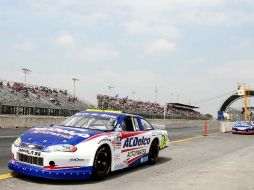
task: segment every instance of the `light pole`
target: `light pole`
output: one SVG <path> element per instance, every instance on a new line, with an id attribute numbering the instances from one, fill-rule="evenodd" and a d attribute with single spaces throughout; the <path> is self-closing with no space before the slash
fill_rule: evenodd
<path id="1" fill-rule="evenodd" d="M 109 95 L 110 97 L 111 95 L 111 89 L 115 88 L 114 87 L 110 85 L 108 85 Z"/>
<path id="2" fill-rule="evenodd" d="M 28 74 L 32 71 L 31 70 L 26 68 L 22 68 L 23 73 L 24 71 L 25 77 L 25 85 L 26 83 L 27 79 L 26 81 L 27 75 Z"/>
<path id="3" fill-rule="evenodd" d="M 157 99 L 158 91 L 157 86 L 155 86 L 155 103 L 157 103 Z"/>
<path id="4" fill-rule="evenodd" d="M 135 98 L 134 97 L 136 92 L 134 91 L 132 91 L 133 97 L 134 100 Z"/>
<path id="5" fill-rule="evenodd" d="M 171 102 L 172 104 L 173 93 L 170 93 L 171 98 Z"/>
<path id="6" fill-rule="evenodd" d="M 80 81 L 79 80 L 78 78 L 72 78 L 72 79 L 74 83 L 74 87 L 73 92 L 74 90 L 73 95 L 74 93 L 74 99 L 75 97 L 75 87 L 76 89 L 75 85 L 76 81 Z"/>
<path id="7" fill-rule="evenodd" d="M 180 95 L 177 94 L 177 103 L 179 103 L 178 100 L 179 102 Z"/>

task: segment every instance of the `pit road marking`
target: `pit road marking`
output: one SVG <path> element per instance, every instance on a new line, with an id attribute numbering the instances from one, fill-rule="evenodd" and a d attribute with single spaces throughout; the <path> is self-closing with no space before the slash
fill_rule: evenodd
<path id="1" fill-rule="evenodd" d="M 0 176 L 0 180 L 9 178 L 13 177 L 13 174 L 11 173 L 7 173 L 5 174 L 1 174 Z"/>
<path id="2" fill-rule="evenodd" d="M 169 142 L 172 144 L 182 142 L 188 141 L 200 138 L 205 137 L 203 136 L 195 136 L 197 137 L 192 137 L 178 140 L 173 141 Z"/>

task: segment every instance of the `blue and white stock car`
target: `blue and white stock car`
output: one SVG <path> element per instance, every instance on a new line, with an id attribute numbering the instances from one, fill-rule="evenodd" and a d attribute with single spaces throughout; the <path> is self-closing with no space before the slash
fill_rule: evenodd
<path id="1" fill-rule="evenodd" d="M 159 150 L 169 146 L 169 141 L 167 131 L 155 129 L 149 122 L 140 116 L 127 114 L 114 111 L 89 110 L 80 112 L 66 119 L 61 125 L 47 126 L 40 126 L 34 127 L 20 135 L 20 137 L 16 139 L 12 146 L 12 158 L 8 164 L 9 168 L 15 172 L 22 174 L 45 178 L 60 179 L 91 179 L 89 178 L 101 179 L 105 178 L 110 172 L 138 165 L 146 162 L 150 164 L 155 164 L 158 158 Z"/>
<path id="2" fill-rule="evenodd" d="M 232 129 L 232 133 L 235 134 L 254 134 L 254 125 L 252 121 L 238 121 L 233 125 Z"/>

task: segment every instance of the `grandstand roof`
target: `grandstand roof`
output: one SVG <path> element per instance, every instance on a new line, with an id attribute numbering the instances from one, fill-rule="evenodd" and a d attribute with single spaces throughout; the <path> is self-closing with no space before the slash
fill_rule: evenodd
<path id="1" fill-rule="evenodd" d="M 194 109 L 198 109 L 199 107 L 194 106 L 185 104 L 177 103 L 168 103 L 166 104 L 172 106 L 176 107 L 185 108 Z"/>

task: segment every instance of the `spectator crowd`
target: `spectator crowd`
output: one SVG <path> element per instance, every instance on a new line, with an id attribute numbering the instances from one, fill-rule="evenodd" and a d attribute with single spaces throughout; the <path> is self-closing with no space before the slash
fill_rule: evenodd
<path id="1" fill-rule="evenodd" d="M 14 82 L 7 82 L 6 85 L 11 91 L 13 93 L 19 93 L 23 95 L 23 97 L 28 98 L 35 95 L 37 99 L 46 98 L 44 97 L 49 97 L 50 102 L 55 103 L 53 104 L 59 105 L 60 103 L 59 99 L 58 101 L 59 94 L 64 95 L 67 101 L 69 102 L 73 102 L 77 101 L 77 97 L 75 97 L 69 94 L 67 90 L 63 90 L 54 88 L 48 88 L 50 87 L 32 85 L 28 84 L 28 85 L 22 83 Z M 5 86 L 3 81 L 0 81 L 0 89 L 4 87 Z"/>
<path id="2" fill-rule="evenodd" d="M 126 112 L 133 113 L 138 113 L 142 112 L 143 113 L 145 112 L 151 114 L 164 114 L 164 106 L 162 106 L 157 103 L 148 102 L 144 102 L 139 100 L 136 100 L 128 99 L 128 97 L 122 98 L 105 95 L 98 94 L 97 97 L 98 107 L 102 109 L 118 109 Z M 192 117 L 198 117 L 202 115 L 198 112 L 190 108 L 182 107 L 167 106 L 165 111 L 167 115 L 174 115 Z"/>
<path id="3" fill-rule="evenodd" d="M 79 100 L 65 90 L 55 88 L 51 88 L 43 86 L 26 84 L 17 82 L 1 81 L 0 79 L 0 92 L 3 91 L 2 95 L 4 96 L 6 89 L 9 94 L 13 94 L 13 96 L 21 99 L 25 99 L 29 102 L 46 102 L 47 105 L 51 106 L 51 105 L 55 106 L 54 109 L 62 109 L 79 110 L 83 110 L 87 108 L 93 108 L 96 106 Z M 163 115 L 165 110 L 166 116 L 175 116 L 198 117 L 202 115 L 193 109 L 191 109 L 196 107 L 186 105 L 180 106 L 176 106 L 169 104 L 165 107 L 157 103 L 138 100 L 129 99 L 128 97 L 122 98 L 116 96 L 114 97 L 106 95 L 98 94 L 97 97 L 97 109 L 110 109 L 119 110 L 123 111 L 127 113 L 133 113 L 147 115 L 145 114 L 154 115 Z M 0 100 L 0 105 L 9 106 L 5 104 L 6 98 L 2 97 Z M 31 107 L 37 107 L 38 103 L 37 105 Z"/>
<path id="4" fill-rule="evenodd" d="M 69 94 L 67 90 L 60 89 L 47 87 L 43 86 L 26 84 L 17 82 L 1 81 L 0 82 L 0 90 L 2 90 L 5 86 L 10 92 L 10 93 L 19 95 L 24 98 L 35 98 L 39 100 L 45 100 L 57 106 L 61 106 L 62 103 L 73 105 L 79 104 L 83 104 L 84 109 L 86 106 L 91 107 L 93 105 L 87 105 L 83 102 L 79 100 L 75 97 L 70 94 Z M 83 106 L 78 106 L 81 107 Z"/>

